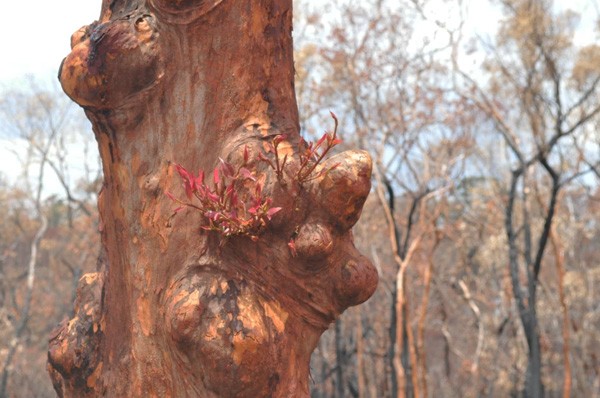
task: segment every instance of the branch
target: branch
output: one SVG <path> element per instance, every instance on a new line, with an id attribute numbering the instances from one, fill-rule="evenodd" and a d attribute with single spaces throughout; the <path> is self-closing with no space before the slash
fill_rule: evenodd
<path id="1" fill-rule="evenodd" d="M 592 84 L 582 95 L 566 112 L 565 116 L 568 117 L 574 110 L 580 106 L 593 94 L 594 94 L 597 87 L 600 82 L 600 74 L 594 81 Z"/>
<path id="2" fill-rule="evenodd" d="M 553 181 L 550 202 L 545 218 L 544 226 L 539 241 L 535 260 L 533 266 L 534 276 L 534 283 L 537 281 L 540 270 L 545 248 L 546 247 L 551 230 L 557 202 L 558 193 L 560 189 L 559 176 L 548 163 L 546 158 L 542 157 L 540 161 L 543 166 L 551 176 Z"/>
<path id="3" fill-rule="evenodd" d="M 517 184 L 522 172 L 520 169 L 512 172 L 511 185 L 509 193 L 508 202 L 505 212 L 505 227 L 509 249 L 509 267 L 512 287 L 514 297 L 515 297 L 521 318 L 524 325 L 528 325 L 529 321 L 525 315 L 527 311 L 524 300 L 519 280 L 519 268 L 518 251 L 516 243 L 516 236 L 513 223 L 513 214 L 516 195 Z"/>
<path id="4" fill-rule="evenodd" d="M 483 347 L 485 332 L 483 323 L 481 319 L 481 313 L 479 308 L 473 299 L 469 290 L 467 286 L 462 279 L 457 282 L 462 292 L 463 297 L 467 302 L 477 321 L 478 329 L 478 336 L 476 349 L 475 351 L 473 363 L 471 367 L 471 372 L 474 373 L 477 371 L 480 357 L 483 350 Z"/>

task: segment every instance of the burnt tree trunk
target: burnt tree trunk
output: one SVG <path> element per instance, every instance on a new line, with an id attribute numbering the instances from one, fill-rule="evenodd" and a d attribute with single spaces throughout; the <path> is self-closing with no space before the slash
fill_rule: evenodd
<path id="1" fill-rule="evenodd" d="M 321 334 L 348 307 L 365 301 L 375 290 L 378 275 L 369 261 L 355 250 L 350 230 L 357 219 L 370 188 L 371 160 L 363 151 L 348 151 L 332 157 L 317 168 L 330 171 L 302 181 L 298 177 L 301 153 L 307 146 L 300 136 L 295 96 L 292 38 L 292 0 L 103 0 L 100 19 L 72 35 L 72 50 L 61 66 L 59 77 L 65 92 L 84 109 L 93 126 L 102 159 L 105 180 L 99 201 L 103 249 L 98 272 L 81 278 L 73 319 L 59 326 L 50 340 L 49 369 L 58 395 L 68 397 L 108 396 L 235 397 L 308 397 L 309 358 Z M 171 219 L 175 205 L 164 193 L 185 196 L 173 162 L 190 169 L 212 171 L 221 158 L 235 166 L 246 162 L 244 152 L 251 153 L 250 164 L 265 194 L 281 209 L 264 228 L 256 241 L 241 235 L 225 239 L 216 232 L 201 230 L 206 214 L 186 209 Z M 280 147 L 288 156 L 285 171 L 279 175 L 255 156 L 274 158 L 268 150 L 274 135 L 286 135 Z"/>

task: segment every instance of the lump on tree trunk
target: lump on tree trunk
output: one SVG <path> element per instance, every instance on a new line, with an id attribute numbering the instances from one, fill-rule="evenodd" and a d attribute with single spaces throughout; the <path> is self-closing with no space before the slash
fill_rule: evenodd
<path id="1" fill-rule="evenodd" d="M 191 0 L 103 0 L 100 20 L 78 30 L 71 39 L 72 50 L 61 66 L 59 77 L 65 92 L 84 109 L 94 128 L 103 164 L 104 184 L 99 201 L 104 256 L 97 274 L 82 277 L 74 318 L 60 326 L 50 340 L 49 369 L 59 396 L 288 397 L 308 396 L 309 358 L 322 332 L 348 307 L 365 301 L 375 290 L 378 275 L 369 261 L 355 250 L 350 229 L 357 220 L 370 188 L 371 160 L 365 152 L 346 151 L 318 164 L 309 176 L 301 173 L 308 147 L 300 137 L 295 96 L 292 37 L 292 0 L 207 1 Z M 211 171 L 221 162 L 239 169 L 243 163 L 273 208 L 282 207 L 257 233 L 257 239 L 242 235 L 228 237 L 200 228 L 207 225 L 207 214 L 187 208 L 172 218 L 174 204 L 164 193 L 185 197 L 174 163 L 189 169 Z M 276 160 L 272 150 L 274 137 L 287 163 L 281 172 L 267 164 Z M 249 189 L 242 183 L 234 186 L 242 193 Z"/>

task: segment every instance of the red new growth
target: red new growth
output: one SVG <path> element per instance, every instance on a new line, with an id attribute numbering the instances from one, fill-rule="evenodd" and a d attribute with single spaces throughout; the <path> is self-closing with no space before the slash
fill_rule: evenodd
<path id="1" fill-rule="evenodd" d="M 261 231 L 276 213 L 280 211 L 281 207 L 271 207 L 272 199 L 262 197 L 262 188 L 254 175 L 246 166 L 248 156 L 246 147 L 244 153 L 244 164 L 237 169 L 231 164 L 219 158 L 219 164 L 213 171 L 213 183 L 211 187 L 204 182 L 204 172 L 200 170 L 197 177 L 179 164 L 174 165 L 183 182 L 183 185 L 188 201 L 184 201 L 177 198 L 170 192 L 166 192 L 167 197 L 181 205 L 175 211 L 173 216 L 185 208 L 191 208 L 201 212 L 204 222 L 201 226 L 203 230 L 219 232 L 224 237 L 240 235 L 249 237 L 253 240 L 257 240 Z"/>
<path id="2" fill-rule="evenodd" d="M 182 180 L 187 201 L 182 201 L 169 192 L 165 192 L 168 197 L 179 204 L 172 217 L 185 208 L 191 208 L 201 212 L 204 221 L 201 226 L 203 230 L 219 232 L 224 237 L 239 235 L 246 236 L 255 241 L 263 229 L 276 213 L 280 211 L 282 207 L 271 207 L 272 199 L 264 197 L 261 184 L 257 180 L 254 171 L 248 168 L 250 156 L 247 146 L 243 152 L 243 164 L 237 167 L 219 157 L 219 165 L 213 169 L 212 186 L 206 185 L 204 171 L 200 170 L 197 176 L 178 164 L 174 165 Z M 317 142 L 302 142 L 297 159 L 297 172 L 286 174 L 299 184 L 319 178 L 339 166 L 339 163 L 326 167 L 320 165 L 335 146 L 342 142 L 337 136 L 338 120 L 334 112 L 329 112 L 334 120 L 334 132 L 326 132 Z M 280 145 L 287 139 L 286 135 L 276 135 L 267 146 L 266 154 L 258 153 L 257 160 L 265 163 L 274 170 L 279 182 L 283 184 L 284 171 L 288 161 L 288 155 L 280 156 Z M 293 238 L 287 243 L 292 256 L 296 256 L 295 242 Z"/>
<path id="3" fill-rule="evenodd" d="M 343 141 L 337 137 L 338 119 L 334 113 L 330 112 L 331 116 L 334 120 L 334 128 L 333 132 L 325 132 L 323 136 L 315 143 L 311 142 L 308 143 L 304 142 L 304 149 L 299 152 L 299 168 L 295 176 L 295 180 L 301 184 L 321 177 L 339 166 L 339 163 L 327 168 L 322 168 L 316 172 L 318 167 L 333 148 Z M 278 178 L 281 181 L 284 172 L 284 168 L 288 159 L 286 154 L 281 160 L 278 148 L 282 141 L 286 139 L 286 135 L 276 135 L 269 144 L 268 151 L 275 155 L 275 162 L 259 153 L 259 160 L 265 162 L 275 171 Z"/>

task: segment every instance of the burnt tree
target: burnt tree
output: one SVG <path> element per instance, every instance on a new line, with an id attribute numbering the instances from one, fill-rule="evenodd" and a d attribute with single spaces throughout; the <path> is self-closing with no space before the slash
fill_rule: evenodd
<path id="1" fill-rule="evenodd" d="M 354 248 L 351 231 L 370 189 L 371 160 L 363 151 L 347 151 L 300 171 L 308 146 L 300 136 L 295 94 L 292 37 L 292 0 L 207 1 L 193 0 L 103 0 L 100 20 L 78 30 L 71 39 L 72 51 L 63 62 L 59 75 L 64 91 L 83 108 L 92 123 L 103 162 L 104 184 L 99 201 L 103 249 L 97 273 L 81 278 L 73 319 L 59 326 L 50 339 L 49 370 L 59 396 L 288 397 L 308 396 L 309 358 L 321 334 L 348 307 L 365 301 L 375 290 L 378 276 L 372 264 Z M 212 171 L 221 160 L 234 167 L 245 164 L 274 206 L 282 208 L 252 238 L 242 235 L 225 237 L 215 231 L 205 231 L 207 214 L 189 208 L 172 217 L 174 203 L 164 194 L 185 195 L 174 163 L 196 170 Z M 272 150 L 275 136 L 286 164 L 282 171 L 273 170 L 267 162 L 278 162 Z M 244 192 L 249 187 L 240 182 L 234 189 Z"/>

